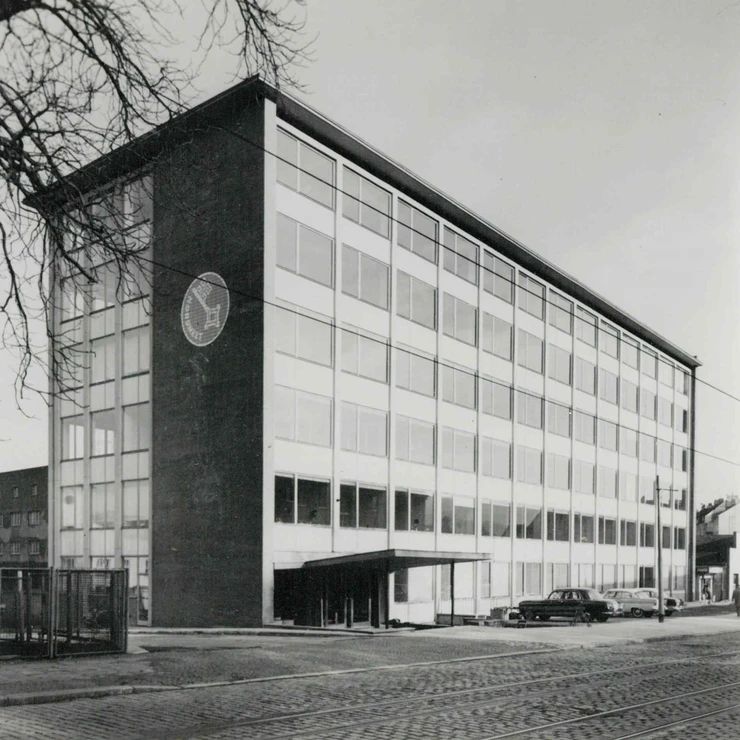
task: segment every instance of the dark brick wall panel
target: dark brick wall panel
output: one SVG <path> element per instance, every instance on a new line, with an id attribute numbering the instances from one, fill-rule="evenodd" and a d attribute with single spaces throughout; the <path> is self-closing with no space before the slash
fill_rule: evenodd
<path id="1" fill-rule="evenodd" d="M 152 590 L 152 622 L 161 626 L 252 626 L 262 624 L 262 583 L 263 263 L 264 164 L 262 151 L 238 137 L 263 145 L 264 101 L 257 99 L 228 112 L 219 124 L 194 130 L 190 141 L 162 155 L 155 168 L 154 260 L 158 263 L 153 274 L 153 387 Z M 183 297 L 194 276 L 211 271 L 221 275 L 230 290 L 230 311 L 223 332 L 210 346 L 195 348 L 182 333 L 180 315 Z"/>

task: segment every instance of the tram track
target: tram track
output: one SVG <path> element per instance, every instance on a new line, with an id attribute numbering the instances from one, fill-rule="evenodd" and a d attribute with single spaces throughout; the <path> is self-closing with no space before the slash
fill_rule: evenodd
<path id="1" fill-rule="evenodd" d="M 562 689 L 562 683 L 572 683 L 574 688 L 586 693 L 600 690 L 598 684 L 614 675 L 621 675 L 639 682 L 647 681 L 646 672 L 653 673 L 662 669 L 706 662 L 717 658 L 728 659 L 740 654 L 739 650 L 708 653 L 694 656 L 644 661 L 632 665 L 529 679 L 494 683 L 484 686 L 408 696 L 400 699 L 344 704 L 331 708 L 285 714 L 207 726 L 202 723 L 158 738 L 188 738 L 213 736 L 223 731 L 250 728 L 264 738 L 324 738 L 339 732 L 346 732 L 381 726 L 396 722 L 401 713 L 419 719 L 451 712 L 462 713 L 494 708 L 503 704 L 552 700 Z M 494 740 L 498 738 L 515 737 L 612 716 L 622 712 L 702 695 L 720 690 L 737 688 L 740 696 L 740 680 L 653 699 L 596 712 L 570 705 L 570 709 L 581 711 L 580 716 L 491 736 L 481 736 L 479 740 Z M 319 723 L 320 729 L 305 729 L 305 722 Z M 713 666 L 719 672 L 723 666 Z M 355 715 L 350 722 L 347 715 Z"/>

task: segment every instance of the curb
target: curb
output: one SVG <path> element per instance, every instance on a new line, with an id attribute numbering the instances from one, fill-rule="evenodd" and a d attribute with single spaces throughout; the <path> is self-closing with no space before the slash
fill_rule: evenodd
<path id="1" fill-rule="evenodd" d="M 144 637 L 150 635 L 188 635 L 211 636 L 270 636 L 293 637 L 313 637 L 324 638 L 341 636 L 345 637 L 358 636 L 371 636 L 391 634 L 404 631 L 400 629 L 389 630 L 385 632 L 381 632 L 369 630 L 328 630 L 324 628 L 308 629 L 304 628 L 298 629 L 265 629 L 247 628 L 243 629 L 235 628 L 192 629 L 164 628 L 154 628 L 143 630 L 135 630 L 129 629 L 129 635 L 134 635 L 138 637 Z"/>

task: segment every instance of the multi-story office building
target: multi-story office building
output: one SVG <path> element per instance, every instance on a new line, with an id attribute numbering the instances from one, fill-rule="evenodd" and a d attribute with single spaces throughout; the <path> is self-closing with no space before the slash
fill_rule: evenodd
<path id="1" fill-rule="evenodd" d="M 429 621 L 450 610 L 454 589 L 455 613 L 481 613 L 568 584 L 596 587 L 652 585 L 657 575 L 655 477 L 665 489 L 662 516 L 664 586 L 685 596 L 693 554 L 693 386 L 697 360 L 494 227 L 308 107 L 256 80 L 249 80 L 78 173 L 72 184 L 99 193 L 125 212 L 126 228 L 151 237 L 152 278 L 119 286 L 112 272 L 99 268 L 100 282 L 89 285 L 71 274 L 59 276 L 57 326 L 91 363 L 69 380 L 73 392 L 53 405 L 52 506 L 55 563 L 88 567 L 127 566 L 131 572 L 132 617 L 156 625 L 260 624 L 283 618 L 305 623 L 400 620 Z"/>
<path id="2" fill-rule="evenodd" d="M 0 473 L 0 567 L 6 568 L 45 567 L 47 563 L 47 543 L 48 537 L 47 500 L 48 466 L 22 469 Z"/>

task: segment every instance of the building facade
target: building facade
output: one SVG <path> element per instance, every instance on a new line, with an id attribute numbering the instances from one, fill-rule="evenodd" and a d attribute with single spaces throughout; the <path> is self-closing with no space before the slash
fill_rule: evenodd
<path id="1" fill-rule="evenodd" d="M 0 567 L 7 568 L 46 567 L 48 534 L 47 501 L 48 467 L 43 466 L 0 473 L 0 514 L 2 518 L 0 532 Z"/>
<path id="2" fill-rule="evenodd" d="M 257 80 L 249 80 L 76 175 L 79 186 L 99 193 L 124 214 L 124 231 L 150 240 L 151 276 L 123 283 L 103 264 L 92 286 L 72 274 L 58 275 L 56 328 L 84 358 L 51 413 L 53 561 L 58 565 L 130 568 L 132 621 L 151 625 L 257 625 L 283 619 L 305 624 L 434 620 L 439 613 L 479 614 L 568 584 L 604 588 L 655 584 L 658 541 L 662 539 L 665 589 L 686 598 L 693 586 L 693 411 L 695 359 L 318 113 Z M 655 477 L 660 478 L 662 527 L 656 532 Z"/>

